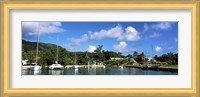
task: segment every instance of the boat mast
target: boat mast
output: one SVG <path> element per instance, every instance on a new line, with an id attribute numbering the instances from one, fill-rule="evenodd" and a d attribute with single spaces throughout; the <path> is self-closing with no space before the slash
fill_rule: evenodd
<path id="1" fill-rule="evenodd" d="M 36 63 L 35 61 L 36 65 L 37 67 L 37 61 L 38 53 L 39 41 L 40 32 L 39 31 L 39 23 L 38 21 L 37 30 L 37 41 L 36 54 Z"/>
<path id="2" fill-rule="evenodd" d="M 58 64 L 58 45 L 59 37 L 57 33 L 57 60 L 56 58 L 57 62 Z"/>
<path id="3" fill-rule="evenodd" d="M 154 60 L 154 49 L 152 44 L 152 60 Z"/>
<path id="4" fill-rule="evenodd" d="M 74 60 L 74 65 L 76 65 L 76 50 L 75 48 L 74 57 L 75 55 Z"/>

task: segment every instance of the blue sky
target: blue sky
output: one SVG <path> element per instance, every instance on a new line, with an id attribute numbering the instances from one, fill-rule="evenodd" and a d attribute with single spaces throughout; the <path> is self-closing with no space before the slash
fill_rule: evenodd
<path id="1" fill-rule="evenodd" d="M 148 58 L 154 55 L 161 55 L 166 53 L 171 52 L 177 53 L 178 49 L 178 22 L 22 22 L 22 39 L 29 41 L 37 41 L 37 36 L 39 32 L 40 36 L 40 42 L 50 43 L 57 44 L 65 48 L 69 51 L 86 51 L 93 52 L 99 45 L 103 45 L 103 50 L 108 50 L 113 51 L 120 52 L 125 55 L 131 54 L 135 51 L 140 52 L 144 52 Z M 57 35 L 60 38 L 57 42 Z"/>

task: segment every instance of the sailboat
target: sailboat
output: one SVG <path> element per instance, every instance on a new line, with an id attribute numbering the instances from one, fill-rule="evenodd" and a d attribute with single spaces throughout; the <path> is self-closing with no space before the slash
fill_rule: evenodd
<path id="1" fill-rule="evenodd" d="M 35 66 L 33 66 L 32 65 L 31 70 L 37 71 L 41 69 L 42 67 L 38 65 L 38 60 L 37 62 L 38 57 L 38 53 L 39 43 L 39 38 L 40 34 L 39 29 L 39 23 L 38 25 L 38 29 L 37 30 L 38 34 L 37 37 L 37 41 L 36 54 L 36 59 Z"/>
<path id="2" fill-rule="evenodd" d="M 78 65 L 76 63 L 76 52 L 74 52 L 74 65 L 71 67 L 74 69 L 78 69 Z"/>
<path id="3" fill-rule="evenodd" d="M 51 70 L 56 69 L 64 69 L 64 65 L 63 67 L 62 65 L 58 63 L 58 42 L 57 44 L 57 52 L 55 64 L 51 64 L 53 65 L 49 66 L 49 69 L 53 69 Z M 58 33 L 57 35 L 57 42 L 58 40 Z"/>

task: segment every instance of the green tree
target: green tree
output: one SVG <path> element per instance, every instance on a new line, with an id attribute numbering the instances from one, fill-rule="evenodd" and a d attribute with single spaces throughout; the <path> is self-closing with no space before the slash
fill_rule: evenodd
<path id="1" fill-rule="evenodd" d="M 166 62 L 171 65 L 175 65 L 178 64 L 178 53 L 175 54 L 171 52 L 170 53 L 164 54 L 158 57 L 156 54 L 154 57 L 154 59 L 161 62 Z"/>
<path id="2" fill-rule="evenodd" d="M 98 62 L 102 62 L 103 60 L 103 55 L 102 51 L 103 45 L 98 45 L 97 49 L 95 51 L 96 54 L 95 58 L 97 61 Z"/>
<path id="3" fill-rule="evenodd" d="M 135 60 L 138 56 L 138 52 L 134 51 L 133 56 L 133 57 Z"/>
<path id="4" fill-rule="evenodd" d="M 135 58 L 136 61 L 140 63 L 143 63 L 148 60 L 144 60 L 146 59 L 144 52 L 143 52 Z"/>

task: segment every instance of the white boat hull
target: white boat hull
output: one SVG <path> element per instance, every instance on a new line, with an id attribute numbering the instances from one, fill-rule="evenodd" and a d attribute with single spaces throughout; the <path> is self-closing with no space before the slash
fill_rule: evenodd
<path id="1" fill-rule="evenodd" d="M 53 65 L 49 66 L 49 69 L 53 69 L 51 70 L 56 69 L 64 69 L 64 66 L 63 66 L 59 64 L 51 64 Z"/>
<path id="2" fill-rule="evenodd" d="M 30 70 L 36 71 L 41 70 L 42 67 L 40 66 L 34 66 L 30 68 L 32 69 Z"/>

